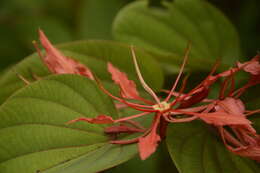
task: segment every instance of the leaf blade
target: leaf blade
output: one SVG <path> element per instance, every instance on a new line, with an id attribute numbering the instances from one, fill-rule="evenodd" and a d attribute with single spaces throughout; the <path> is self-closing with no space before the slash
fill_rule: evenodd
<path id="1" fill-rule="evenodd" d="M 192 46 L 190 62 L 190 67 L 194 70 L 209 70 L 209 68 L 217 59 L 222 58 L 223 66 L 232 64 L 240 55 L 239 41 L 238 36 L 233 26 L 221 12 L 208 3 L 202 0 L 177 0 L 170 3 L 164 3 L 164 8 L 149 8 L 146 2 L 135 2 L 130 4 L 121 10 L 114 21 L 113 34 L 116 40 L 118 40 L 136 45 L 146 49 L 155 54 L 164 63 L 179 64 L 183 56 L 183 52 L 189 41 L 192 42 Z M 230 45 L 234 46 L 234 49 L 230 50 Z M 209 66 L 208 67 L 204 66 L 206 62 Z M 150 29 L 146 29 L 148 25 Z M 199 63 L 203 61 L 203 65 Z"/>
<path id="2" fill-rule="evenodd" d="M 0 108 L 0 118 L 1 116 L 0 131 L 1 136 L 0 143 L 0 170 L 9 173 L 19 172 L 24 173 L 33 173 L 39 170 L 44 170 L 51 168 L 58 172 L 65 172 L 77 168 L 78 173 L 85 172 L 85 162 L 81 162 L 80 157 L 90 161 L 89 154 L 93 152 L 102 153 L 102 147 L 107 147 L 107 157 L 100 157 L 96 165 L 90 169 L 90 172 L 96 172 L 119 164 L 129 159 L 138 153 L 135 145 L 122 146 L 109 144 L 109 138 L 104 133 L 103 128 L 106 125 L 99 125 L 84 123 L 78 123 L 71 125 L 67 125 L 64 123 L 81 115 L 89 117 L 94 117 L 101 113 L 106 113 L 113 117 L 117 118 L 117 112 L 112 102 L 98 87 L 94 82 L 81 76 L 73 75 L 54 75 L 33 83 L 21 89 L 9 98 Z M 120 155 L 115 162 L 109 161 L 109 154 L 114 161 L 114 155 Z M 67 171 L 62 170 L 64 165 L 69 167 Z M 120 148 L 123 148 L 124 152 L 122 154 Z M 80 167 L 75 166 L 82 163 Z M 30 166 L 33 162 L 35 164 Z"/>

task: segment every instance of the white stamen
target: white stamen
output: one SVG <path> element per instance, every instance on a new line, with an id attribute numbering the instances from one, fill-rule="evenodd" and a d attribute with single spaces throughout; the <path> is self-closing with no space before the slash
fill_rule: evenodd
<path id="1" fill-rule="evenodd" d="M 132 56 L 134 63 L 137 74 L 140 81 L 143 87 L 155 100 L 158 104 L 160 104 L 160 100 L 159 99 L 153 90 L 148 86 L 144 80 L 140 71 L 140 69 L 138 65 L 136 57 L 133 46 L 131 46 L 131 50 Z"/>

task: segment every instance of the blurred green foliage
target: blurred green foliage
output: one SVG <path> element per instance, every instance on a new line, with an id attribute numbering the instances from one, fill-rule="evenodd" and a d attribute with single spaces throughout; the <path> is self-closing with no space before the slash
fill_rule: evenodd
<path id="1" fill-rule="evenodd" d="M 53 43 L 57 43 L 86 39 L 112 39 L 111 30 L 112 21 L 119 10 L 124 6 L 134 0 L 0 0 L 0 53 L 0 72 L 6 67 L 17 62 L 34 51 L 31 41 L 37 39 L 37 28 L 42 28 Z M 260 42 L 260 35 L 259 31 L 260 27 L 260 15 L 258 7 L 260 6 L 260 1 L 256 0 L 242 1 L 208 0 L 222 10 L 231 20 L 237 28 L 240 34 L 242 47 L 244 52 L 244 56 L 249 57 L 254 55 L 259 48 Z M 151 3 L 156 5 L 158 1 L 153 0 Z"/>
<path id="2" fill-rule="evenodd" d="M 1 71 L 7 66 L 17 62 L 34 51 L 34 49 L 31 42 L 37 39 L 37 29 L 39 28 L 43 29 L 53 43 L 59 43 L 82 39 L 111 39 L 110 32 L 112 21 L 118 10 L 132 0 L 54 0 L 0 0 L 0 35 L 1 39 L 0 54 L 1 59 L 0 68 Z"/>
<path id="3" fill-rule="evenodd" d="M 260 1 L 258 0 L 246 0 L 248 1 L 242 0 L 231 1 L 219 0 L 210 0 L 211 3 L 221 9 L 230 20 L 235 25 L 240 37 L 241 43 L 242 48 L 246 57 L 250 57 L 255 56 L 256 52 L 260 50 L 260 11 L 259 13 Z"/>

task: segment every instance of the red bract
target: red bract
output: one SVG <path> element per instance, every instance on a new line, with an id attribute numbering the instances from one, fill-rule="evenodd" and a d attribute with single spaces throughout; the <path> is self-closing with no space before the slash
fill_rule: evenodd
<path id="1" fill-rule="evenodd" d="M 92 73 L 89 68 L 88 68 L 82 64 L 75 60 L 67 57 L 63 55 L 60 51 L 53 46 L 45 35 L 43 31 L 39 30 L 39 37 L 42 45 L 46 51 L 46 55 L 44 57 L 35 43 L 35 46 L 39 55 L 50 71 L 55 74 L 78 74 L 89 78 L 93 80 L 94 80 L 93 74 Z"/>

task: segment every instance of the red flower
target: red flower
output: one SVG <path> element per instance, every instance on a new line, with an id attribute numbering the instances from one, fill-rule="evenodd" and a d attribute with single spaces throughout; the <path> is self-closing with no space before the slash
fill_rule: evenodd
<path id="1" fill-rule="evenodd" d="M 155 93 L 146 83 L 143 78 L 140 71 L 133 48 L 131 49 L 134 63 L 138 77 L 144 89 L 149 93 L 153 100 L 148 100 L 140 96 L 136 88 L 135 82 L 128 79 L 127 75 L 118 69 L 110 63 L 108 63 L 108 70 L 111 74 L 113 80 L 120 88 L 120 97 L 115 96 L 105 89 L 101 83 L 97 80 L 96 81 L 100 88 L 107 94 L 117 101 L 126 106 L 134 109 L 140 111 L 138 114 L 114 120 L 113 118 L 107 115 L 99 115 L 95 118 L 91 118 L 83 117 L 73 120 L 67 123 L 73 123 L 79 121 L 84 121 L 88 123 L 99 124 L 110 124 L 119 123 L 119 125 L 112 126 L 105 128 L 104 132 L 108 134 L 131 133 L 142 133 L 137 138 L 125 140 L 112 140 L 111 143 L 116 144 L 123 144 L 138 143 L 139 152 L 142 160 L 148 158 L 156 149 L 158 144 L 165 135 L 165 130 L 168 122 L 176 123 L 179 122 L 188 122 L 199 119 L 206 123 L 216 127 L 225 145 L 228 149 L 236 154 L 253 159 L 260 162 L 260 137 L 256 132 L 247 117 L 252 114 L 260 112 L 260 110 L 251 111 L 247 111 L 243 103 L 239 98 L 249 87 L 260 83 L 260 71 L 259 56 L 254 57 L 253 59 L 244 63 L 237 63 L 237 66 L 221 73 L 214 74 L 218 65 L 216 64 L 209 75 L 196 87 L 187 93 L 181 93 L 184 90 L 186 79 L 179 93 L 175 91 L 176 87 L 181 76 L 188 56 L 190 46 L 186 52 L 182 66 L 175 82 L 171 90 L 167 91 L 168 95 L 165 99 L 161 100 Z M 56 74 L 66 73 L 83 75 L 93 80 L 95 80 L 91 71 L 85 66 L 76 61 L 65 56 L 54 47 L 51 44 L 43 32 L 39 30 L 40 39 L 42 44 L 46 51 L 46 56 L 43 56 L 37 46 L 36 47 L 39 55 L 50 71 Z M 251 77 L 245 85 L 235 91 L 235 86 L 234 75 L 239 71 L 244 71 L 250 73 Z M 218 99 L 206 99 L 210 90 L 211 85 L 221 78 L 225 79 L 222 85 Z M 147 129 L 145 129 L 132 119 L 150 114 L 154 114 L 152 126 Z M 194 107 L 194 105 L 203 101 L 204 105 Z M 170 102 L 171 96 L 175 96 L 174 100 Z M 128 100 L 135 100 L 135 102 L 131 102 Z"/>
<path id="2" fill-rule="evenodd" d="M 128 144 L 137 142 L 141 159 L 143 160 L 150 156 L 156 150 L 158 143 L 164 135 L 162 131 L 159 136 L 158 131 L 159 131 L 158 127 L 165 126 L 165 121 L 163 117 L 168 114 L 172 111 L 172 107 L 178 103 L 175 101 L 169 102 L 170 99 L 176 87 L 182 73 L 187 60 L 189 49 L 186 52 L 184 60 L 178 76 L 169 94 L 165 99 L 161 101 L 159 97 L 155 93 L 146 83 L 143 78 L 140 71 L 133 48 L 131 49 L 134 63 L 138 77 L 143 87 L 150 95 L 154 99 L 151 101 L 141 97 L 136 89 L 136 85 L 133 81 L 128 79 L 127 75 L 115 67 L 110 63 L 108 63 L 108 70 L 111 74 L 114 81 L 120 87 L 121 91 L 121 98 L 114 96 L 102 86 L 102 84 L 98 82 L 99 86 L 103 91 L 114 99 L 136 110 L 141 111 L 141 113 L 127 117 L 122 118 L 112 121 L 115 123 L 125 123 L 128 121 L 132 121 L 132 119 L 153 113 L 155 114 L 151 127 L 145 130 L 140 128 L 134 129 L 129 130 L 128 132 L 138 131 L 139 132 L 143 132 L 143 134 L 136 138 L 128 140 L 117 140 L 111 141 L 111 143 L 118 144 Z M 92 119 L 84 117 L 74 120 L 71 122 L 80 121 L 85 121 L 91 123 L 99 119 L 99 115 L 98 117 Z M 113 129 L 114 134 L 117 129 L 120 134 L 122 131 L 127 132 L 125 127 L 116 126 L 116 128 L 112 127 L 106 128 L 110 130 Z M 126 99 L 133 99 L 141 103 L 130 102 Z M 111 116 L 106 116 L 105 119 L 110 120 Z M 137 123 L 135 121 L 132 125 Z M 106 133 L 109 130 L 105 130 Z"/>

